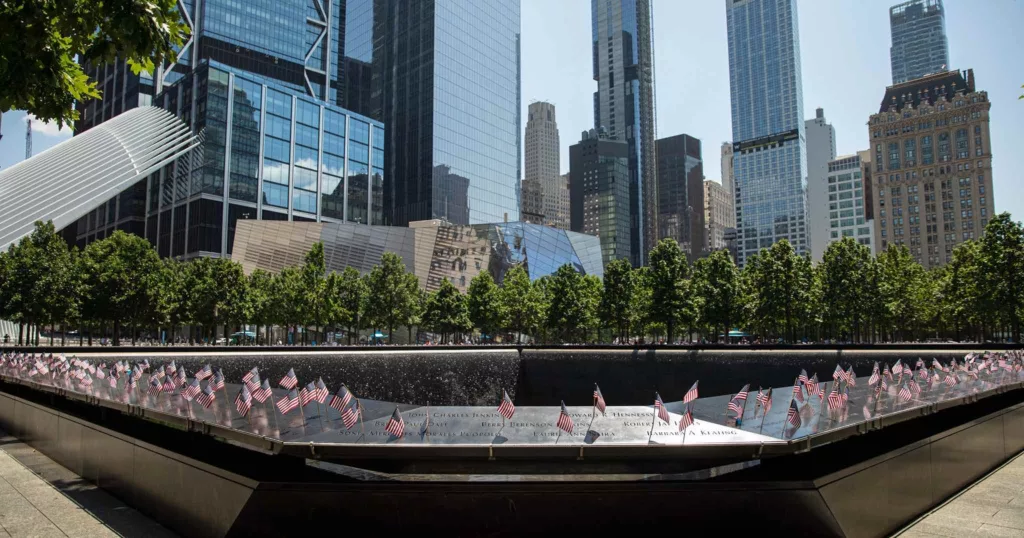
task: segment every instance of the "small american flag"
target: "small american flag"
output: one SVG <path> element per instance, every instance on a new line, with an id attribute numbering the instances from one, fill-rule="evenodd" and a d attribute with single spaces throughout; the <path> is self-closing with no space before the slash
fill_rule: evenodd
<path id="1" fill-rule="evenodd" d="M 170 376 L 166 376 L 161 388 L 165 392 L 173 392 L 175 389 L 175 385 Z"/>
<path id="2" fill-rule="evenodd" d="M 892 369 L 892 374 L 894 375 L 898 375 L 902 373 L 903 371 L 903 366 L 900 360 L 898 359 Z"/>
<path id="3" fill-rule="evenodd" d="M 679 422 L 679 431 L 683 431 L 687 428 L 694 423 L 692 412 L 688 407 L 685 412 L 681 416 Z"/>
<path id="4" fill-rule="evenodd" d="M 798 378 L 794 383 L 793 390 L 793 399 L 794 399 L 800 402 L 804 402 L 803 391 Z"/>
<path id="5" fill-rule="evenodd" d="M 214 377 L 210 383 L 214 390 L 219 390 L 224 389 L 225 385 L 225 379 L 223 375 L 218 371 L 217 375 Z"/>
<path id="6" fill-rule="evenodd" d="M 215 399 L 215 392 L 212 387 L 208 384 L 203 390 L 196 398 L 197 403 L 208 409 L 212 404 Z"/>
<path id="7" fill-rule="evenodd" d="M 801 369 L 801 371 L 798 377 L 798 381 L 802 384 L 806 384 L 809 380 L 805 369 Z"/>
<path id="8" fill-rule="evenodd" d="M 321 404 L 325 403 L 326 399 L 329 394 L 329 391 L 326 386 L 321 377 L 318 380 L 316 384 L 316 391 L 315 398 L 317 402 Z"/>
<path id="9" fill-rule="evenodd" d="M 800 426 L 802 421 L 800 415 L 799 409 L 795 401 L 791 401 L 790 407 L 787 412 L 787 422 L 791 425 L 798 428 Z"/>
<path id="10" fill-rule="evenodd" d="M 925 364 L 922 358 L 919 358 L 916 363 L 915 367 L 916 369 L 920 369 L 925 367 Z"/>
<path id="11" fill-rule="evenodd" d="M 879 366 L 877 362 L 875 362 L 871 376 L 869 377 L 868 384 L 874 386 L 879 381 L 880 377 Z"/>
<path id="12" fill-rule="evenodd" d="M 734 396 L 734 399 L 744 401 L 744 403 L 748 396 L 749 388 L 749 384 L 745 384 L 741 389 L 741 391 Z"/>
<path id="13" fill-rule="evenodd" d="M 294 388 L 286 395 L 277 401 L 275 405 L 282 414 L 285 414 L 299 406 L 299 400 L 297 392 Z"/>
<path id="14" fill-rule="evenodd" d="M 183 391 L 182 389 L 181 396 L 188 401 L 190 401 L 197 397 L 201 393 L 200 383 L 198 379 L 193 379 Z"/>
<path id="15" fill-rule="evenodd" d="M 605 415 L 606 403 L 602 393 L 601 392 L 598 385 L 595 382 L 594 396 L 593 394 L 595 408 Z"/>
<path id="16" fill-rule="evenodd" d="M 243 385 L 240 390 L 235 400 L 236 409 L 241 417 L 246 417 L 252 405 L 250 392 L 247 387 Z"/>
<path id="17" fill-rule="evenodd" d="M 886 380 L 884 377 L 881 379 L 880 386 L 879 384 L 880 391 L 885 391 L 888 389 L 888 385 Z"/>
<path id="18" fill-rule="evenodd" d="M 856 375 L 853 369 L 852 364 L 848 369 L 846 373 L 846 381 L 850 387 L 856 387 Z"/>
<path id="19" fill-rule="evenodd" d="M 165 367 L 165 371 L 167 375 L 172 375 L 176 373 L 176 365 L 174 361 L 172 361 L 169 365 Z"/>
<path id="20" fill-rule="evenodd" d="M 833 377 L 834 381 L 838 381 L 845 378 L 845 372 L 838 363 L 833 373 Z"/>
<path id="21" fill-rule="evenodd" d="M 924 366 L 921 366 L 917 371 L 917 375 L 920 379 L 924 380 L 928 380 L 928 375 L 927 371 Z"/>
<path id="22" fill-rule="evenodd" d="M 656 398 L 654 403 L 654 407 L 657 413 L 657 417 L 665 423 L 669 423 L 669 415 L 661 398 L 659 394 L 656 391 Z"/>
<path id="23" fill-rule="evenodd" d="M 694 383 L 691 387 L 685 394 L 682 401 L 684 405 L 690 403 L 698 398 L 698 386 L 699 380 L 694 382 Z"/>
<path id="24" fill-rule="evenodd" d="M 755 398 L 756 406 L 762 406 L 767 397 L 767 394 L 763 392 L 763 388 L 759 387 L 758 392 Z"/>
<path id="25" fill-rule="evenodd" d="M 136 389 L 137 385 L 137 378 L 133 375 L 128 375 L 126 385 L 127 390 L 131 391 Z"/>
<path id="26" fill-rule="evenodd" d="M 184 387 L 187 383 L 187 375 L 184 367 L 178 371 L 177 382 L 178 387 Z"/>
<path id="27" fill-rule="evenodd" d="M 739 401 L 734 398 L 728 403 L 727 408 L 727 415 L 729 411 L 736 413 L 736 419 L 738 420 L 742 418 L 743 410 L 743 402 Z"/>
<path id="28" fill-rule="evenodd" d="M 307 386 L 302 388 L 299 393 L 299 402 L 300 406 L 305 407 L 311 402 L 315 400 L 316 392 L 316 388 L 314 383 L 310 382 Z"/>
<path id="29" fill-rule="evenodd" d="M 385 430 L 392 435 L 399 438 L 403 436 L 405 424 L 401 414 L 397 406 L 393 414 L 386 423 Z"/>
<path id="30" fill-rule="evenodd" d="M 110 388 L 114 389 L 118 389 L 118 378 L 115 370 L 111 370 L 109 375 L 108 382 Z M 102 373 L 101 369 L 98 373 Z"/>
<path id="31" fill-rule="evenodd" d="M 883 371 L 883 375 L 891 381 L 893 380 L 893 376 L 888 365 L 889 364 L 885 364 Z"/>
<path id="32" fill-rule="evenodd" d="M 160 382 L 156 378 L 151 376 L 149 379 L 149 387 L 148 392 L 153 393 L 158 393 L 162 390 L 162 386 Z"/>
<path id="33" fill-rule="evenodd" d="M 200 380 L 204 380 L 212 376 L 213 374 L 211 366 L 207 364 L 195 374 L 195 378 Z"/>
<path id="34" fill-rule="evenodd" d="M 503 390 L 503 398 L 497 410 L 505 419 L 511 420 L 515 412 L 515 407 L 507 392 Z"/>
<path id="35" fill-rule="evenodd" d="M 247 374 L 246 378 L 243 378 L 244 385 L 248 388 L 251 393 L 257 391 L 261 385 L 261 381 L 258 374 L 253 374 L 250 372 L 251 375 Z"/>
<path id="36" fill-rule="evenodd" d="M 360 413 L 360 409 L 358 403 L 357 404 L 345 408 L 341 413 L 342 420 L 347 429 L 351 429 L 358 420 Z"/>
<path id="37" fill-rule="evenodd" d="M 898 398 L 900 403 L 906 403 L 912 399 L 912 393 L 907 384 L 905 382 L 898 393 Z"/>
<path id="38" fill-rule="evenodd" d="M 297 378 L 293 369 L 289 369 L 288 373 L 279 381 L 279 385 L 287 390 L 290 390 L 296 387 L 298 382 Z"/>
<path id="39" fill-rule="evenodd" d="M 913 379 L 909 381 L 909 386 L 913 394 L 916 395 L 920 394 L 921 390 L 920 385 Z"/>
<path id="40" fill-rule="evenodd" d="M 259 373 L 257 367 L 253 367 L 252 369 L 243 376 L 242 381 L 247 384 L 254 379 L 259 379 Z M 257 386 L 260 384 L 257 380 Z"/>
<path id="41" fill-rule="evenodd" d="M 959 381 L 958 377 L 954 374 L 951 373 L 946 375 L 944 382 L 947 386 L 951 386 L 956 385 Z"/>
<path id="42" fill-rule="evenodd" d="M 345 385 L 342 385 L 337 392 L 331 399 L 329 405 L 340 412 L 344 413 L 344 410 L 353 399 L 353 395 Z"/>
<path id="43" fill-rule="evenodd" d="M 268 380 L 264 378 L 260 387 L 253 391 L 252 392 L 252 397 L 261 404 L 265 403 L 268 398 L 272 395 L 272 390 Z"/>
<path id="44" fill-rule="evenodd" d="M 567 410 L 563 400 L 562 400 L 560 414 L 556 424 L 558 428 L 567 433 L 572 433 L 574 427 L 574 423 Z"/>
<path id="45" fill-rule="evenodd" d="M 102 379 L 101 380 L 106 378 L 106 374 L 104 373 L 102 369 L 101 369 L 97 371 L 96 376 L 98 379 Z"/>
<path id="46" fill-rule="evenodd" d="M 828 408 L 831 410 L 837 409 L 841 407 L 843 402 L 842 397 L 838 390 L 838 384 L 833 385 L 833 390 L 828 396 L 827 400 L 828 404 Z"/>
<path id="47" fill-rule="evenodd" d="M 770 387 L 766 395 L 765 401 L 763 405 L 764 409 L 762 416 L 765 416 L 770 410 L 772 406 L 773 402 L 772 392 L 772 388 Z"/>
<path id="48" fill-rule="evenodd" d="M 808 396 L 814 395 L 817 393 L 819 382 L 816 373 L 807 381 L 807 392 Z"/>

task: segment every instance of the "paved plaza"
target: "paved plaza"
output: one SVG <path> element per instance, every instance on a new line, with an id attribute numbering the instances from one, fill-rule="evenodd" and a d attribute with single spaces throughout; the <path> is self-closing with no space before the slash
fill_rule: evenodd
<path id="1" fill-rule="evenodd" d="M 128 537 L 167 538 L 177 536 L 165 528 L 15 438 L 0 429 L 0 538 L 55 537 L 87 538 L 124 536 Z"/>

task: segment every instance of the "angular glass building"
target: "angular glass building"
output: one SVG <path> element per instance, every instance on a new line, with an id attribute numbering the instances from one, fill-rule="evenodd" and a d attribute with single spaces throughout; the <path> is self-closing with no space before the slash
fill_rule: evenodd
<path id="1" fill-rule="evenodd" d="M 727 0 L 727 17 L 733 145 L 734 189 L 737 236 L 737 262 L 741 267 L 750 256 L 782 239 L 787 239 L 801 256 L 808 250 L 806 226 L 806 142 L 804 128 L 801 71 L 796 0 Z"/>
<path id="2" fill-rule="evenodd" d="M 931 74 L 947 71 L 949 63 L 949 55 L 948 42 L 945 30 L 945 12 L 942 0 L 912 0 L 890 7 L 891 45 L 891 65 L 893 86 Z"/>

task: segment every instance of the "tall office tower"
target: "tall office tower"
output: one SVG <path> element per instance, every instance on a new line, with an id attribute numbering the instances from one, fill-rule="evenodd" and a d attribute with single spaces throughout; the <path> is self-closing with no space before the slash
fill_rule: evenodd
<path id="1" fill-rule="evenodd" d="M 653 77 L 654 73 L 651 27 L 651 0 L 592 0 L 592 35 L 593 75 L 598 87 L 594 95 L 594 126 L 599 132 L 603 131 L 609 139 L 627 142 L 629 149 L 629 197 L 631 220 L 631 260 L 634 265 L 644 265 L 648 252 L 657 241 L 657 177 L 655 157 L 655 130 Z"/>
<path id="2" fill-rule="evenodd" d="M 946 70 L 949 63 L 949 51 L 945 28 L 945 11 L 941 0 L 912 0 L 890 7 L 891 47 L 891 62 L 892 80 L 894 85 Z"/>
<path id="3" fill-rule="evenodd" d="M 796 0 L 726 0 L 729 50 L 731 103 L 736 207 L 738 264 L 742 267 L 750 256 L 782 239 L 788 239 L 798 254 L 807 253 L 805 178 L 806 160 L 798 24 Z"/>
<path id="4" fill-rule="evenodd" d="M 380 122 L 337 106 L 339 100 L 361 103 L 340 93 L 350 74 L 341 68 L 347 26 L 360 29 L 373 21 L 349 16 L 360 1 L 252 0 L 242 3 L 231 0 L 181 1 L 182 15 L 193 33 L 171 64 L 160 67 L 155 75 L 134 77 L 119 64 L 104 67 L 102 82 L 109 85 L 102 101 L 79 103 L 85 118 L 77 127 L 80 132 L 133 107 L 152 103 L 175 113 L 205 138 L 201 148 L 116 196 L 63 232 L 67 240 L 83 245 L 120 229 L 146 237 L 163 257 L 230 256 L 236 221 L 243 219 L 314 221 L 345 221 L 368 224 L 383 224 L 384 132 Z"/>
<path id="5" fill-rule="evenodd" d="M 374 92 L 380 83 L 381 119 L 387 127 L 386 146 L 390 149 L 384 160 L 386 221 L 393 225 L 406 225 L 411 221 L 442 218 L 458 225 L 519 220 L 518 185 L 521 175 L 520 48 L 520 1 L 482 2 L 454 0 L 374 0 Z"/>
<path id="6" fill-rule="evenodd" d="M 827 173 L 825 181 L 829 186 L 830 195 L 836 195 L 837 201 L 832 201 L 830 211 L 825 222 L 825 243 L 821 249 L 823 253 L 828 244 L 849 237 L 853 238 L 860 244 L 869 247 L 874 255 L 873 227 L 875 223 L 866 216 L 867 195 L 870 191 L 865 188 L 868 184 L 865 178 L 865 165 L 870 166 L 870 151 L 863 151 L 852 155 L 842 156 L 827 163 Z"/>
<path id="7" fill-rule="evenodd" d="M 556 204 L 560 222 L 565 224 L 557 226 L 561 229 L 569 230 L 571 221 L 570 213 L 571 209 L 570 194 L 569 187 L 570 173 L 560 174 L 558 187 L 556 190 Z"/>
<path id="8" fill-rule="evenodd" d="M 658 187 L 658 209 L 659 239 L 670 237 L 676 240 L 691 262 L 703 255 L 705 222 L 704 209 L 704 179 L 701 146 L 700 140 L 684 134 L 656 140 Z"/>
<path id="9" fill-rule="evenodd" d="M 629 162 L 631 156 L 629 146 L 625 141 L 609 139 L 596 130 L 583 131 L 581 142 L 570 147 L 570 230 L 596 236 L 600 239 L 602 258 L 605 265 L 616 259 L 632 259 L 635 252 L 632 244 L 630 200 L 630 175 Z"/>
<path id="10" fill-rule="evenodd" d="M 834 185 L 829 185 L 827 181 L 830 161 L 836 158 L 835 129 L 825 120 L 823 108 L 816 108 L 816 118 L 806 120 L 805 125 L 807 156 L 807 216 L 811 255 L 814 262 L 820 262 L 828 242 L 829 211 L 835 209 L 832 205 L 844 205 L 843 209 L 853 209 L 853 200 L 838 200 Z"/>
<path id="11" fill-rule="evenodd" d="M 735 227 L 735 215 L 731 197 L 725 187 L 720 183 L 713 180 L 705 180 L 703 184 L 704 192 L 704 222 L 705 250 L 709 252 L 728 248 L 725 239 L 725 230 Z"/>
<path id="12" fill-rule="evenodd" d="M 523 199 L 523 208 L 533 215 L 542 215 L 542 221 L 538 223 L 568 230 L 569 222 L 568 210 L 560 206 L 560 196 L 563 189 L 560 171 L 560 159 L 559 136 L 554 105 L 546 102 L 534 102 L 529 105 L 525 136 L 525 171 L 524 188 L 539 190 L 539 197 L 531 192 L 531 199 Z M 539 200 L 539 208 L 534 206 Z"/>
<path id="13" fill-rule="evenodd" d="M 994 211 L 991 144 L 989 126 L 991 105 L 986 92 L 976 89 L 973 70 L 942 72 L 887 88 L 878 113 L 871 115 L 868 124 L 874 170 L 871 188 L 874 208 L 876 248 L 880 251 L 892 244 L 906 244 L 914 257 L 928 269 L 951 261 L 953 248 L 964 241 L 980 238 Z"/>
<path id="14" fill-rule="evenodd" d="M 734 177 L 734 171 L 733 146 L 731 142 L 723 142 L 721 148 L 721 186 L 726 189 L 732 199 L 734 195 L 734 188 L 735 184 Z M 734 204 L 734 199 L 732 203 Z"/>

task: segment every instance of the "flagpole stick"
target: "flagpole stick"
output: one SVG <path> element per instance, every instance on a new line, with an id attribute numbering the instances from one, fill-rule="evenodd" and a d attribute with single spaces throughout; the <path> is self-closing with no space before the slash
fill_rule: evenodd
<path id="1" fill-rule="evenodd" d="M 742 419 L 745 415 L 745 409 L 749 398 L 745 398 L 744 400 L 744 404 L 741 410 L 739 417 L 737 417 L 737 428 L 741 428 L 742 426 Z M 756 413 L 755 411 L 755 415 L 756 417 Z"/>
<path id="2" fill-rule="evenodd" d="M 785 431 L 787 422 L 789 422 L 787 420 L 783 420 L 782 433 L 781 431 L 780 436 L 784 436 Z M 791 391 L 791 402 L 789 406 L 787 406 L 787 418 L 788 416 L 788 411 L 792 406 L 795 397 Z"/>
<path id="3" fill-rule="evenodd" d="M 826 404 L 826 399 L 824 398 L 820 400 L 820 404 L 821 410 L 820 408 L 819 416 L 824 414 L 825 408 L 827 407 Z M 826 385 L 826 390 L 822 392 L 824 393 L 823 394 L 828 392 L 828 383 L 830 383 L 826 381 L 825 383 Z M 834 380 L 835 381 L 831 382 L 833 386 L 833 390 L 836 381 Z"/>
<path id="4" fill-rule="evenodd" d="M 651 440 L 653 436 L 653 430 L 655 426 L 657 418 L 657 407 L 655 407 L 653 411 L 652 423 L 651 430 L 649 434 L 649 438 L 648 443 L 650 444 Z"/>
<path id="5" fill-rule="evenodd" d="M 357 397 L 356 404 L 359 412 L 359 416 L 361 431 L 361 437 L 365 437 L 365 431 L 363 419 L 364 414 L 363 409 L 361 405 L 361 401 Z"/>
<path id="6" fill-rule="evenodd" d="M 759 434 L 761 434 L 763 430 L 763 427 L 765 420 L 767 412 L 768 411 L 765 411 L 762 416 L 762 420 L 760 424 L 759 430 Z"/>

